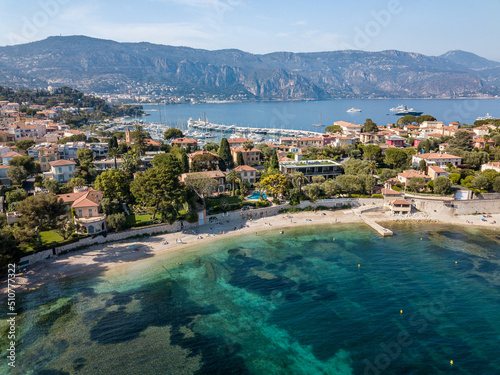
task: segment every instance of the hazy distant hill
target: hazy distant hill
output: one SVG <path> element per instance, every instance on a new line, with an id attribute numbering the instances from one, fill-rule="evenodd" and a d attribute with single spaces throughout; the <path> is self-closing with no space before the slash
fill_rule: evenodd
<path id="1" fill-rule="evenodd" d="M 31 88 L 66 85 L 88 92 L 124 92 L 142 85 L 157 84 L 179 95 L 210 96 L 229 97 L 238 93 L 252 99 L 286 99 L 361 98 L 379 97 L 390 98 L 436 98 L 496 95 L 500 93 L 500 64 L 482 58 L 476 55 L 460 51 L 453 51 L 438 57 L 390 50 L 379 52 L 343 51 L 308 53 L 279 52 L 263 55 L 258 55 L 236 50 L 222 50 L 214 51 L 141 43 L 123 43 L 80 36 L 65 37 L 51 37 L 41 41 L 16 46 L 0 47 L 0 85 L 19 88 L 26 87 Z"/>

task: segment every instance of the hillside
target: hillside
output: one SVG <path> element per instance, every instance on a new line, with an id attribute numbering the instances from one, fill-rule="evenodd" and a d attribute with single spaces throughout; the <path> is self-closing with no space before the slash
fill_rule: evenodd
<path id="1" fill-rule="evenodd" d="M 147 43 L 123 43 L 80 36 L 65 37 L 51 37 L 41 41 L 15 46 L 0 47 L 0 85 L 18 88 L 39 88 L 69 86 L 88 92 L 107 93 L 129 92 L 139 87 L 147 87 L 150 92 L 169 93 L 199 98 L 214 97 L 223 98 L 238 97 L 246 99 L 273 100 L 325 99 L 332 98 L 425 98 L 480 97 L 498 95 L 500 91 L 500 69 L 493 64 L 482 70 L 477 70 L 478 63 L 448 55 L 436 57 L 392 50 L 379 52 L 339 51 L 312 53 L 296 53 L 280 52 L 262 55 L 252 54 L 237 50 L 224 50 L 212 51 Z"/>

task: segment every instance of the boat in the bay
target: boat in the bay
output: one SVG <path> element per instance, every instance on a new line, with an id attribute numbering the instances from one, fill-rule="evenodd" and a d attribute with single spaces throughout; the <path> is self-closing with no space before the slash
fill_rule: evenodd
<path id="1" fill-rule="evenodd" d="M 487 120 L 491 120 L 496 119 L 488 113 L 487 112 L 486 116 L 481 116 L 476 119 L 476 121 Z"/>
<path id="2" fill-rule="evenodd" d="M 424 112 L 416 111 L 412 108 L 407 108 L 405 105 L 404 109 L 399 111 L 395 113 L 395 115 L 400 116 L 410 115 L 415 116 L 420 116 Z"/>
<path id="3" fill-rule="evenodd" d="M 360 109 L 354 108 L 354 107 L 349 109 L 345 112 L 351 113 L 362 112 L 362 110 Z"/>

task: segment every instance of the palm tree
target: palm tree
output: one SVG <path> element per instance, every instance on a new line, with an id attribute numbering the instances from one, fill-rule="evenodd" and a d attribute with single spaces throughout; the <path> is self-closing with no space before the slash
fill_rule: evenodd
<path id="1" fill-rule="evenodd" d="M 114 158 L 114 168 L 117 169 L 117 157 L 119 154 L 119 152 L 117 148 L 112 148 L 108 150 L 108 156 L 110 156 Z"/>
<path id="2" fill-rule="evenodd" d="M 293 172 L 290 176 L 292 183 L 294 186 L 294 187 L 299 189 L 300 191 L 302 186 L 307 180 L 303 173 L 301 172 Z"/>
<path id="3" fill-rule="evenodd" d="M 229 171 L 226 176 L 226 181 L 232 184 L 232 196 L 234 196 L 235 190 L 235 182 L 237 182 L 239 181 L 241 177 L 239 173 L 233 169 L 234 170 Z"/>

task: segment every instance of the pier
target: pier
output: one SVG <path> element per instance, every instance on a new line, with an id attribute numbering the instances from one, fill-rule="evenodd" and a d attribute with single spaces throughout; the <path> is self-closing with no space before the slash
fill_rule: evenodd
<path id="1" fill-rule="evenodd" d="M 386 237 L 393 236 L 393 232 L 377 223 L 373 220 L 365 217 L 366 216 L 360 215 L 361 218 L 365 224 L 366 224 L 379 233 L 381 236 Z"/>

